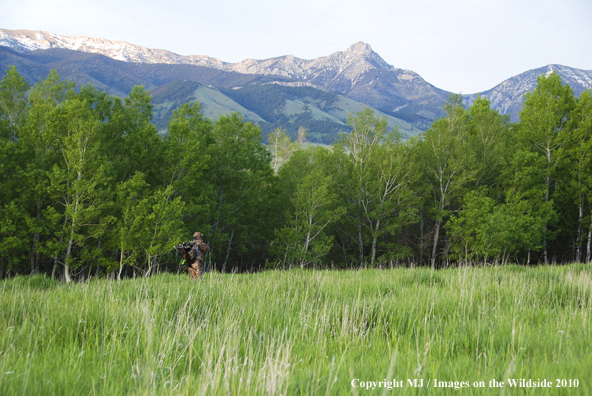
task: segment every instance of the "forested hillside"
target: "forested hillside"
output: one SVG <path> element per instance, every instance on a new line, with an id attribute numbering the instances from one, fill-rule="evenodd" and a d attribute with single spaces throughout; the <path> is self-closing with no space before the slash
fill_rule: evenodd
<path id="1" fill-rule="evenodd" d="M 261 124 L 262 130 L 266 136 L 276 128 L 283 128 L 292 136 L 296 136 L 298 129 L 303 127 L 314 133 L 314 141 L 326 144 L 332 144 L 341 132 L 349 132 L 350 128 L 343 122 L 330 114 L 331 109 L 338 104 L 339 95 L 333 92 L 323 91 L 309 87 L 288 87 L 275 84 L 257 86 L 253 85 L 238 89 L 224 89 L 224 94 L 265 119 L 267 122 Z"/>
<path id="2" fill-rule="evenodd" d="M 128 276 L 176 269 L 179 261 L 171 247 L 200 230 L 213 250 L 206 263 L 220 271 L 249 271 L 272 267 L 348 267 L 396 265 L 424 265 L 438 268 L 460 263 L 541 263 L 590 261 L 592 234 L 591 220 L 592 152 L 592 100 L 589 90 L 577 98 L 569 86 L 563 85 L 557 73 L 539 77 L 536 89 L 527 96 L 517 124 L 491 108 L 488 100 L 479 98 L 467 109 L 459 96 L 451 96 L 443 109 L 446 117 L 436 120 L 422 136 L 405 140 L 370 109 L 349 114 L 348 132 L 329 149 L 305 144 L 304 128 L 294 143 L 282 129 L 274 130 L 269 148 L 262 144 L 262 129 L 234 114 L 221 116 L 214 122 L 204 116 L 198 103 L 186 104 L 173 111 L 163 138 L 153 123 L 153 104 L 149 92 L 138 86 L 122 99 L 87 85 L 75 90 L 72 83 L 61 80 L 56 72 L 31 87 L 13 66 L 0 83 L 0 275 L 42 272 L 67 279 L 99 275 Z"/>
<path id="3" fill-rule="evenodd" d="M 153 122 L 162 133 L 166 133 L 167 124 L 172 111 L 184 104 L 198 100 L 201 104 L 205 115 L 215 121 L 221 114 L 228 115 L 233 112 L 238 112 L 247 120 L 258 124 L 262 128 L 264 142 L 268 133 L 277 127 L 281 127 L 294 134 L 299 127 L 309 128 L 311 140 L 317 143 L 331 144 L 335 141 L 339 132 L 346 132 L 350 130 L 345 123 L 348 112 L 361 110 L 367 105 L 345 97 L 335 92 L 329 92 L 310 87 L 277 86 L 297 81 L 286 77 L 232 72 L 194 65 L 141 64 L 118 61 L 101 55 L 57 48 L 27 53 L 17 53 L 5 47 L 0 47 L 0 69 L 7 70 L 10 65 L 15 65 L 28 84 L 34 84 L 46 78 L 51 70 L 57 70 L 62 79 L 74 81 L 77 87 L 90 84 L 99 90 L 122 98 L 128 95 L 134 86 L 143 86 L 154 95 Z M 304 102 L 295 108 L 292 103 L 287 103 L 286 98 L 306 101 L 316 97 L 331 97 L 332 107 L 329 115 L 323 109 L 325 100 L 310 104 L 312 113 L 303 108 Z M 397 127 L 407 136 L 412 136 L 422 131 L 407 122 L 386 114 L 390 129 Z M 259 109 L 267 115 L 258 114 Z M 245 93 L 235 92 L 244 89 Z"/>
<path id="4" fill-rule="evenodd" d="M 228 115 L 233 112 L 241 114 L 246 121 L 251 121 L 261 125 L 267 122 L 257 114 L 248 110 L 228 97 L 218 90 L 210 88 L 196 82 L 176 80 L 151 91 L 153 107 L 153 122 L 162 134 L 166 133 L 169 120 L 175 110 L 179 109 L 184 104 L 198 101 L 201 105 L 202 114 L 212 120 L 216 120 L 222 115 Z"/>

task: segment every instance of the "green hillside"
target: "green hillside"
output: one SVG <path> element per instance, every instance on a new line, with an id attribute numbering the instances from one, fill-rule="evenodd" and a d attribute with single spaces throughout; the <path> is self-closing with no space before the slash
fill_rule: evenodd
<path id="1" fill-rule="evenodd" d="M 215 121 L 220 115 L 235 112 L 242 114 L 245 120 L 257 123 L 262 128 L 264 137 L 276 128 L 282 128 L 295 137 L 300 126 L 308 129 L 309 139 L 312 143 L 332 144 L 341 132 L 350 132 L 350 127 L 346 124 L 349 113 L 361 111 L 368 106 L 345 97 L 337 93 L 324 91 L 311 87 L 292 87 L 276 84 L 250 85 L 240 88 L 236 87 L 229 89 L 217 90 L 193 81 L 185 81 L 177 80 L 152 90 L 154 109 L 154 122 L 160 130 L 165 130 L 172 111 L 185 103 L 199 101 L 204 115 Z M 389 129 L 398 129 L 406 137 L 415 135 L 421 131 L 404 121 L 377 111 L 378 116 L 387 118 Z"/>
<path id="2" fill-rule="evenodd" d="M 198 83 L 190 81 L 175 81 L 151 91 L 153 97 L 152 101 L 154 105 L 153 114 L 153 120 L 156 126 L 161 130 L 166 129 L 169 117 L 171 116 L 173 110 L 185 103 L 197 101 L 201 104 L 204 115 L 213 120 L 217 120 L 220 116 L 236 112 L 242 114 L 245 120 L 257 123 L 265 123 L 264 119 L 240 105 L 217 90 L 206 87 Z"/>
<path id="3" fill-rule="evenodd" d="M 310 87 L 292 87 L 275 84 L 267 84 L 263 85 L 250 85 L 240 89 L 227 89 L 222 92 L 246 108 L 258 114 L 268 121 L 269 125 L 261 125 L 265 133 L 276 127 L 282 127 L 294 136 L 299 127 L 303 126 L 309 129 L 309 136 L 314 142 L 329 144 L 333 142 L 340 132 L 348 132 L 347 119 L 351 112 L 358 112 L 369 106 L 347 98 L 337 93 L 324 91 Z M 375 110 L 380 117 L 387 117 L 389 129 L 397 127 L 402 134 L 407 137 L 415 135 L 422 132 L 405 121 L 396 118 Z"/>
<path id="4" fill-rule="evenodd" d="M 337 104 L 331 108 L 327 110 L 327 113 L 339 119 L 346 120 L 350 113 L 354 112 L 358 112 L 369 106 L 365 104 L 345 97 L 339 94 L 339 96 Z M 388 128 L 391 129 L 398 127 L 400 132 L 405 136 L 408 137 L 416 135 L 422 131 L 404 120 L 391 116 L 380 111 L 376 110 L 377 114 L 381 117 L 386 117 L 388 122 Z"/>
<path id="5" fill-rule="evenodd" d="M 52 49 L 21 54 L 0 46 L 0 69 L 5 70 L 14 64 L 31 85 L 46 78 L 50 70 L 57 69 L 62 79 L 75 81 L 78 86 L 90 84 L 102 91 L 121 97 L 129 94 L 133 86 L 142 85 L 153 94 L 154 122 L 161 131 L 165 130 L 172 111 L 184 103 L 200 101 L 205 116 L 215 121 L 222 114 L 237 112 L 243 115 L 244 119 L 259 124 L 263 131 L 264 138 L 276 128 L 284 128 L 293 138 L 300 127 L 308 128 L 310 142 L 324 144 L 332 144 L 341 132 L 348 132 L 347 119 L 350 113 L 360 111 L 369 105 L 345 97 L 340 94 L 311 87 L 293 87 L 277 84 L 293 80 L 287 78 L 249 74 L 231 73 L 205 67 L 189 65 L 141 64 L 117 61 L 101 55 L 61 49 Z M 379 116 L 387 116 L 389 129 L 394 129 L 396 125 L 404 136 L 415 135 L 421 131 L 405 121 L 385 114 L 376 110 Z"/>

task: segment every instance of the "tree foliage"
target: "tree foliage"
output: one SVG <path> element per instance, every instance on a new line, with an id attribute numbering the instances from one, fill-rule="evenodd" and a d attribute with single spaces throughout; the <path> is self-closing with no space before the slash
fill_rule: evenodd
<path id="1" fill-rule="evenodd" d="M 445 115 L 418 138 L 405 140 L 369 109 L 349 115 L 348 130 L 332 147 L 315 147 L 306 141 L 306 129 L 300 129 L 294 142 L 285 130 L 275 129 L 264 146 L 262 130 L 235 113 L 212 121 L 203 116 L 199 103 L 184 104 L 170 114 L 167 134 L 161 137 L 152 121 L 152 97 L 143 87 L 134 87 L 126 98 L 112 97 L 88 85 L 76 89 L 53 72 L 31 88 L 13 66 L 0 82 L 0 275 L 42 272 L 68 280 L 92 276 L 122 277 L 177 270 L 178 258 L 171 247 L 200 230 L 212 249 L 206 260 L 207 268 L 222 271 L 250 271 L 270 266 L 339 267 L 428 264 L 435 268 L 456 263 L 521 263 L 590 261 L 592 254 L 592 95 L 585 91 L 578 99 L 556 73 L 539 77 L 536 89 L 526 96 L 520 122 L 513 124 L 480 96 L 467 108 L 460 97 L 452 95 L 443 108 Z M 240 95 L 255 94 L 258 90 L 241 90 Z M 333 96 L 315 98 L 331 101 Z M 283 92 L 281 87 L 265 87 Z"/>

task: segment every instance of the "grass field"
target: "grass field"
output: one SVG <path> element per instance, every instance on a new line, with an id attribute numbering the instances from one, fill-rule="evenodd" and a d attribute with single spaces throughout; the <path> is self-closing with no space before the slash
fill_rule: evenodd
<path id="1" fill-rule="evenodd" d="M 0 395 L 86 395 L 315 394 L 401 394 L 592 395 L 592 347 L 591 343 L 592 265 L 570 265 L 558 267 L 499 267 L 451 269 L 432 272 L 428 269 L 405 269 L 345 271 L 271 271 L 254 274 L 207 274 L 203 281 L 191 282 L 186 275 L 160 275 L 147 279 L 116 281 L 100 280 L 66 285 L 40 276 L 20 277 L 0 282 Z M 552 388 L 531 388 L 489 387 L 489 380 L 503 381 L 507 379 L 550 380 Z M 369 381 L 395 381 L 404 387 L 367 389 L 350 385 L 354 378 L 356 386 Z M 434 388 L 434 381 L 468 381 L 469 388 Z M 408 380 L 423 379 L 424 387 L 411 387 Z M 566 388 L 557 388 L 558 380 L 565 380 Z M 484 388 L 474 387 L 473 382 L 483 381 Z"/>

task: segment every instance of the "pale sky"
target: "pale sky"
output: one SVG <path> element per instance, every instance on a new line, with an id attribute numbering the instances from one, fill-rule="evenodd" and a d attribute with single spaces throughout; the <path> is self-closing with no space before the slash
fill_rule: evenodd
<path id="1" fill-rule="evenodd" d="M 249 58 L 262 59 L 286 55 L 310 59 L 344 50 L 358 41 L 366 42 L 388 63 L 398 68 L 413 70 L 436 87 L 457 93 L 468 94 L 487 90 L 508 78 L 528 70 L 554 63 L 592 71 L 592 0 L 334 0 L 297 1 L 271 0 L 236 1 L 232 0 L 141 0 L 0 0 L 0 28 L 42 30 L 69 36 L 88 36 L 125 41 L 151 48 L 161 48 L 185 55 L 208 55 L 230 63 Z"/>

